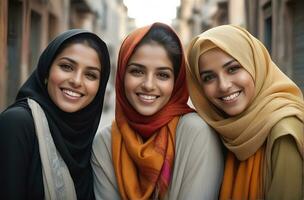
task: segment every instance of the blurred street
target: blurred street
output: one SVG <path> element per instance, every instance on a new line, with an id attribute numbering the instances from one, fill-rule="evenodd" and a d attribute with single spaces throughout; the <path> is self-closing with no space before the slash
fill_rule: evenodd
<path id="1" fill-rule="evenodd" d="M 36 65 L 41 52 L 56 35 L 68 29 L 77 28 L 83 28 L 94 32 L 107 42 L 111 59 L 111 73 L 104 103 L 104 111 L 101 119 L 100 128 L 110 124 L 114 118 L 115 102 L 115 91 L 114 87 L 116 64 L 119 48 L 126 35 L 139 26 L 147 25 L 153 22 L 160 21 L 170 24 L 177 32 L 186 48 L 191 38 L 212 27 L 224 24 L 233 24 L 243 26 L 263 42 L 268 49 L 275 63 L 304 91 L 304 0 L 288 0 L 284 1 L 270 0 L 170 0 L 163 1 L 143 0 L 0 0 L 0 111 L 4 110 L 7 106 L 13 103 L 18 90 L 32 72 Z"/>
<path id="2" fill-rule="evenodd" d="M 99 125 L 99 129 L 106 126 L 111 125 L 112 122 L 114 118 L 115 100 L 115 96 L 114 89 L 112 85 L 108 85 L 105 97 L 105 103 L 104 105 L 102 114 L 100 123 Z"/>

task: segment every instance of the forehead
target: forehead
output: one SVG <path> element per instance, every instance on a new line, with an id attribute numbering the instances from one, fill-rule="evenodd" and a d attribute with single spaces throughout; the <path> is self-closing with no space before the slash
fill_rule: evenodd
<path id="1" fill-rule="evenodd" d="M 128 63 L 130 64 L 130 63 L 134 62 L 147 66 L 157 66 L 168 67 L 173 68 L 171 61 L 168 55 L 166 50 L 162 45 L 155 43 L 147 43 L 149 44 L 144 44 L 138 47 L 134 52 L 130 58 Z"/>
<path id="2" fill-rule="evenodd" d="M 59 59 L 63 57 L 67 57 L 73 60 L 78 63 L 83 63 L 90 66 L 101 67 L 100 65 L 101 65 L 100 59 L 98 54 L 95 50 L 95 49 L 91 47 L 86 44 L 80 43 L 74 43 L 67 46 L 67 47 L 62 50 L 62 52 L 57 55 L 56 59 Z"/>
<path id="3" fill-rule="evenodd" d="M 232 60 L 234 60 L 234 58 L 219 48 L 214 48 L 212 49 L 207 51 L 199 56 L 199 62 L 198 60 L 199 67 L 200 69 L 209 68 L 207 69 L 218 67 L 220 66 L 221 67 L 226 63 Z"/>

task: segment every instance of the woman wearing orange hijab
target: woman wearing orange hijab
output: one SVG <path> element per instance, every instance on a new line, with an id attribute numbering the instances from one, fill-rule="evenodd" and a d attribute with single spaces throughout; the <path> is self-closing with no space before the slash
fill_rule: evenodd
<path id="1" fill-rule="evenodd" d="M 304 188 L 303 178 L 304 132 L 304 105 L 301 91 L 287 76 L 283 74 L 271 59 L 269 54 L 263 44 L 243 28 L 230 25 L 223 25 L 209 30 L 194 38 L 190 44 L 188 53 L 189 65 L 187 72 L 187 80 L 191 99 L 200 116 L 217 131 L 228 151 L 226 156 L 224 176 L 219 199 L 245 200 L 250 199 L 288 199 L 299 200 L 304 198 L 303 194 Z"/>
<path id="2" fill-rule="evenodd" d="M 196 113 L 187 105 L 188 93 L 185 81 L 185 59 L 180 41 L 175 33 L 168 25 L 156 23 L 149 26 L 137 29 L 128 36 L 123 43 L 120 50 L 116 78 L 116 106 L 115 119 L 112 125 L 101 130 L 94 139 L 92 163 L 94 174 L 94 187 L 96 199 L 196 199 L 217 199 L 223 171 L 223 160 L 220 143 L 216 135 Z"/>

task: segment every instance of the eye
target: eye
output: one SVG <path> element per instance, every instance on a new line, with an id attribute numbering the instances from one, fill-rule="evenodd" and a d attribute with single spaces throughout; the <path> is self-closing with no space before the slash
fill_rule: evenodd
<path id="1" fill-rule="evenodd" d="M 158 76 L 160 80 L 166 80 L 170 78 L 171 78 L 171 74 L 167 72 L 160 72 L 157 74 L 157 78 Z"/>
<path id="2" fill-rule="evenodd" d="M 201 78 L 204 83 L 207 83 L 213 80 L 213 78 L 214 80 L 216 76 L 213 74 L 205 74 L 207 75 L 202 75 Z"/>
<path id="3" fill-rule="evenodd" d="M 241 67 L 238 65 L 235 65 L 231 66 L 227 69 L 228 73 L 232 74 L 237 72 Z"/>
<path id="4" fill-rule="evenodd" d="M 134 69 L 130 69 L 129 72 L 131 74 L 134 76 L 138 77 L 139 76 L 143 75 L 144 73 L 144 71 L 140 69 L 132 68 Z"/>
<path id="5" fill-rule="evenodd" d="M 99 79 L 98 75 L 96 73 L 92 72 L 87 72 L 85 75 L 87 78 L 88 79 L 93 81 Z"/>
<path id="6" fill-rule="evenodd" d="M 64 64 L 59 64 L 59 67 L 64 71 L 68 72 L 73 71 L 73 66 L 72 65 L 63 63 Z"/>

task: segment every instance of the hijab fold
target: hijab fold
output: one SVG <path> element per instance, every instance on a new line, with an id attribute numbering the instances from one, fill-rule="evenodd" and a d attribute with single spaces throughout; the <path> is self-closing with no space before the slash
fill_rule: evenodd
<path id="1" fill-rule="evenodd" d="M 224 179 L 221 192 L 221 199 L 252 199 L 263 198 L 263 194 L 271 177 L 271 152 L 274 139 L 289 134 L 293 137 L 299 150 L 300 155 L 304 158 L 304 109 L 303 96 L 301 90 L 285 75 L 280 70 L 272 60 L 267 50 L 261 42 L 244 29 L 240 27 L 232 25 L 223 25 L 211 29 L 195 37 L 189 45 L 188 56 L 189 65 L 187 69 L 187 81 L 191 99 L 200 116 L 218 132 L 229 151 L 226 161 Z M 199 73 L 199 56 L 213 48 L 219 48 L 237 60 L 248 72 L 252 76 L 255 86 L 254 96 L 246 110 L 234 117 L 227 117 L 208 101 L 203 92 L 201 79 Z M 284 124 L 284 129 L 278 130 L 276 127 L 280 124 Z M 296 128 L 293 124 L 297 124 Z"/>
<path id="2" fill-rule="evenodd" d="M 165 194 L 168 188 L 171 178 L 174 163 L 175 137 L 176 128 L 180 115 L 193 111 L 187 106 L 188 94 L 187 88 L 185 84 L 185 61 L 183 51 L 181 57 L 182 57 L 178 77 L 175 77 L 175 82 L 171 98 L 167 104 L 159 111 L 151 116 L 144 116 L 138 113 L 131 105 L 126 98 L 124 88 L 124 77 L 128 61 L 134 52 L 136 47 L 147 33 L 152 29 L 156 27 L 161 27 L 168 30 L 174 34 L 177 39 L 179 38 L 170 27 L 164 24 L 156 23 L 149 26 L 140 28 L 131 33 L 124 41 L 119 52 L 118 63 L 118 67 L 116 77 L 116 101 L 115 120 L 112 125 L 112 149 L 113 163 L 121 197 L 123 199 L 155 199 L 162 198 Z"/>
<path id="3" fill-rule="evenodd" d="M 25 100 L 29 98 L 33 99 L 40 104 L 47 118 L 53 140 L 57 149 L 67 166 L 74 182 L 76 192 L 79 199 L 94 199 L 90 162 L 92 142 L 100 120 L 103 104 L 104 95 L 110 71 L 110 63 L 108 51 L 106 44 L 96 35 L 87 31 L 79 29 L 73 29 L 63 33 L 54 39 L 43 52 L 39 59 L 38 65 L 29 78 L 24 84 L 19 91 L 14 106 L 29 107 Z M 77 36 L 78 37 L 90 38 L 94 40 L 102 53 L 103 54 L 98 56 L 101 58 L 101 74 L 98 92 L 92 102 L 87 106 L 81 110 L 71 113 L 64 112 L 55 105 L 49 96 L 45 82 L 48 77 L 49 71 L 53 61 L 56 58 L 59 48 L 70 39 Z"/>

